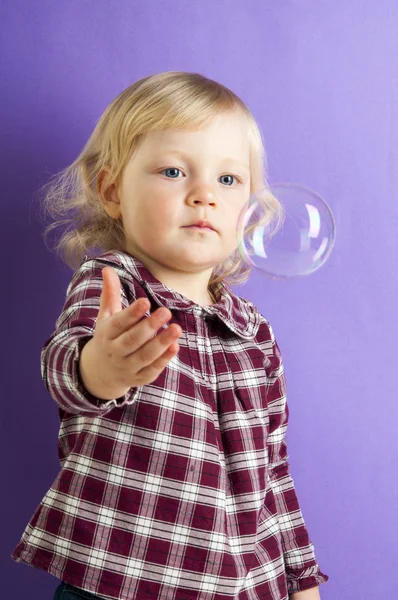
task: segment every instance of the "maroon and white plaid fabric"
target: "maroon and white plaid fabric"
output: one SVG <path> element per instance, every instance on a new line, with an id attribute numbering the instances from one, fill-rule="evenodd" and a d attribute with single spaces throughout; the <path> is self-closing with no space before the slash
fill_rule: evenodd
<path id="1" fill-rule="evenodd" d="M 328 580 L 317 563 L 290 474 L 285 437 L 289 414 L 282 357 L 271 326 L 250 301 L 237 296 L 225 282 L 214 287 L 217 304 L 202 307 L 158 281 L 139 260 L 120 250 L 85 259 L 68 285 L 65 303 L 55 330 L 42 349 L 42 375 L 48 391 L 58 405 L 60 421 L 59 442 L 60 471 L 31 518 L 11 558 L 45 570 L 63 581 L 109 600 L 287 600 L 290 593 L 322 584 Z M 111 265 L 120 276 L 122 305 L 126 307 L 140 296 L 149 298 L 152 312 L 161 305 L 171 310 L 172 318 L 164 327 L 174 322 L 181 326 L 180 349 L 154 383 L 131 389 L 124 397 L 103 402 L 85 391 L 78 373 L 79 352 L 93 334 L 99 308 L 103 266 Z"/>

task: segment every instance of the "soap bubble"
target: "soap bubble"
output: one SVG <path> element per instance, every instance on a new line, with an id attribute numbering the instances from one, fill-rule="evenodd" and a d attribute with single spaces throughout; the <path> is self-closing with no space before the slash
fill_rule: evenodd
<path id="1" fill-rule="evenodd" d="M 246 262 L 270 278 L 284 280 L 294 277 L 308 275 L 320 268 L 329 257 L 335 243 L 335 221 L 331 210 L 325 200 L 313 191 L 301 185 L 288 183 L 281 183 L 270 186 L 270 190 L 283 207 L 282 224 L 274 220 L 265 225 L 261 225 L 260 220 L 265 214 L 261 198 L 266 197 L 268 192 L 264 189 L 252 195 L 239 216 L 238 229 L 238 245 L 240 253 Z"/>

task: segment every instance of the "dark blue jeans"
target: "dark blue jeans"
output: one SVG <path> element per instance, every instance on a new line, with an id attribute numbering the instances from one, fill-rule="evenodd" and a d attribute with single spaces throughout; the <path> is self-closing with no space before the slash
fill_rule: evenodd
<path id="1" fill-rule="evenodd" d="M 61 584 L 56 588 L 55 593 L 53 600 L 102 600 L 100 597 L 71 585 L 65 582 L 61 582 Z"/>

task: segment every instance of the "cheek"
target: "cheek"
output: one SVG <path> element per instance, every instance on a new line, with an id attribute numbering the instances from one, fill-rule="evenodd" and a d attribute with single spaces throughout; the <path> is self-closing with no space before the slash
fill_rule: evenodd
<path id="1" fill-rule="evenodd" d="M 231 209 L 229 215 L 229 223 L 230 227 L 232 230 L 236 230 L 238 226 L 240 216 L 241 216 L 242 212 L 244 209 L 240 206 L 236 206 L 232 208 Z"/>
<path id="2" fill-rule="evenodd" d="M 170 222 L 173 213 L 172 200 L 172 196 L 161 190 L 159 185 L 144 185 L 138 190 L 132 191 L 129 195 L 124 204 L 124 214 L 126 218 L 126 226 L 130 226 L 130 228 L 155 227 L 159 226 L 163 223 Z"/>
<path id="3" fill-rule="evenodd" d="M 228 221 L 228 239 L 231 244 L 234 245 L 238 243 L 238 231 L 239 223 L 240 211 L 233 211 Z"/>
<path id="4" fill-rule="evenodd" d="M 148 240 L 153 241 L 162 238 L 165 232 L 169 231 L 175 224 L 172 212 L 165 202 L 160 202 L 158 197 L 155 201 L 149 198 L 142 202 L 131 211 L 128 220 L 125 224 L 127 229 L 132 233 L 137 240 Z"/>

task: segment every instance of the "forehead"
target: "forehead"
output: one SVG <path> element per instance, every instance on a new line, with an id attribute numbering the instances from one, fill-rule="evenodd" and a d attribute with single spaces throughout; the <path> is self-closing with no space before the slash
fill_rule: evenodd
<path id="1" fill-rule="evenodd" d="M 242 114 L 235 113 L 222 113 L 213 117 L 211 121 L 200 127 L 179 129 L 166 129 L 147 133 L 143 138 L 140 145 L 141 152 L 148 153 L 169 151 L 204 152 L 221 155 L 225 155 L 246 158 L 249 152 L 249 138 L 247 121 Z"/>

